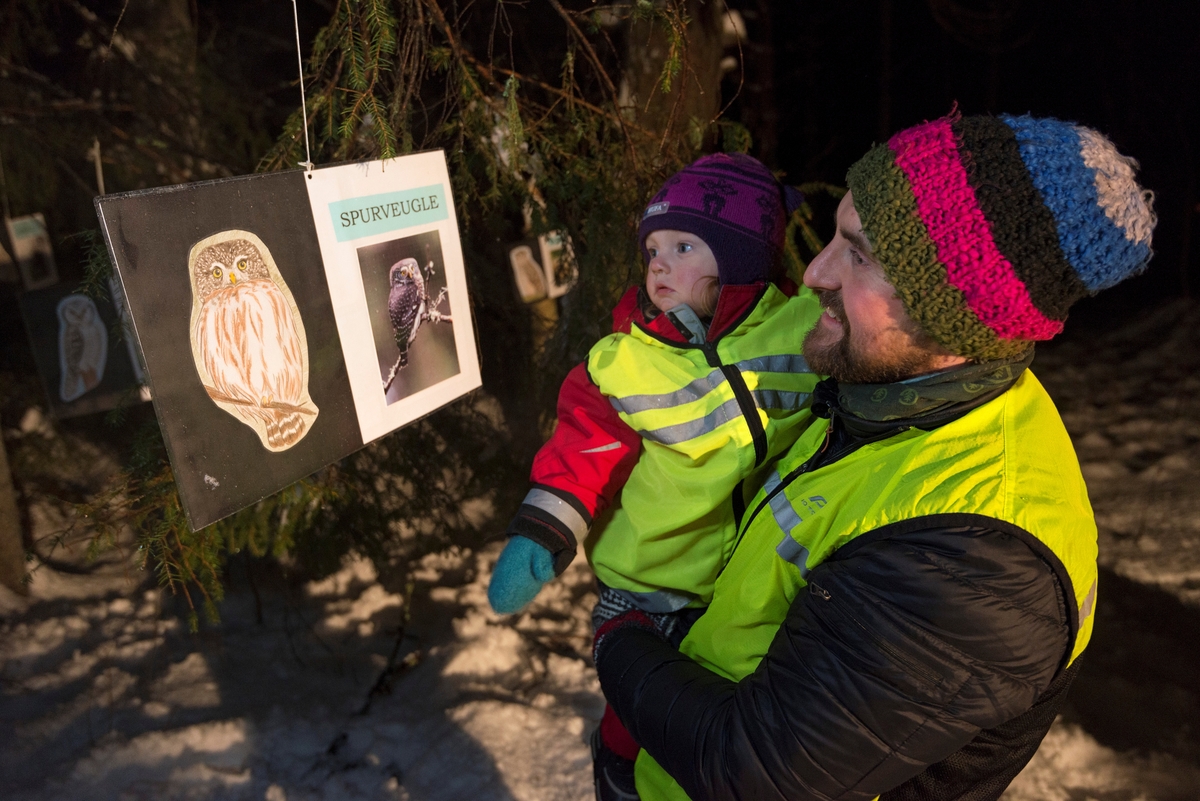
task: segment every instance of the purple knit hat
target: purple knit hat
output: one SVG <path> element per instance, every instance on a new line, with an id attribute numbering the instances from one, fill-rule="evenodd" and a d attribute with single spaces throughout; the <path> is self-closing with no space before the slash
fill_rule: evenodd
<path id="1" fill-rule="evenodd" d="M 645 258 L 649 261 L 644 239 L 653 231 L 666 229 L 684 231 L 700 237 L 711 249 L 718 263 L 718 284 L 748 284 L 776 279 L 781 275 L 781 257 L 788 214 L 802 199 L 798 192 L 782 186 L 761 162 L 744 153 L 706 155 L 668 179 L 646 207 L 638 231 L 638 241 Z"/>

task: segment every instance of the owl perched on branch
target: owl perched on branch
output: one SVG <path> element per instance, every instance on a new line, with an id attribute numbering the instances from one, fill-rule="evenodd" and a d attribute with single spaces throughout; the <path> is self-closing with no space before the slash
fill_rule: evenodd
<path id="1" fill-rule="evenodd" d="M 389 272 L 389 291 L 388 310 L 396 345 L 400 352 L 388 376 L 383 382 L 383 392 L 387 392 L 399 371 L 407 365 L 409 349 L 423 323 L 453 322 L 451 315 L 437 310 L 447 294 L 447 288 L 443 287 L 434 301 L 427 295 L 426 282 L 433 272 L 433 262 L 429 262 L 423 272 L 414 258 L 405 258 L 393 265 Z"/>
<path id="2" fill-rule="evenodd" d="M 191 331 L 193 357 L 207 394 L 217 405 L 256 431 L 264 447 L 272 451 L 284 451 L 304 438 L 319 412 L 308 393 L 309 363 L 303 324 L 292 296 L 261 239 L 247 231 L 229 230 L 210 237 L 194 245 L 188 260 L 193 292 Z"/>

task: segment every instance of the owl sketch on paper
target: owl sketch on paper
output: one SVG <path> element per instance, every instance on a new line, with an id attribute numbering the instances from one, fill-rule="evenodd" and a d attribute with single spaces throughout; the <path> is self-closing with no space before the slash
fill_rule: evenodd
<path id="1" fill-rule="evenodd" d="M 427 293 L 426 282 L 433 271 L 433 262 L 428 263 L 424 273 L 414 258 L 405 258 L 393 265 L 389 272 L 389 292 L 388 307 L 389 317 L 399 355 L 388 376 L 383 383 L 383 389 L 386 394 L 398 371 L 407 365 L 409 349 L 423 323 L 453 322 L 450 314 L 441 312 L 438 308 L 447 294 L 447 288 L 443 286 L 436 299 L 431 299 Z"/>
<path id="2" fill-rule="evenodd" d="M 254 430 L 267 450 L 278 452 L 292 447 L 307 434 L 319 412 L 308 393 L 309 365 L 307 344 L 299 311 L 266 246 L 255 234 L 240 230 L 230 230 L 211 236 L 194 245 L 188 258 L 193 296 L 191 339 L 195 365 L 208 395 L 217 405 Z"/>
<path id="3" fill-rule="evenodd" d="M 57 305 L 57 315 L 59 320 L 60 396 L 63 402 L 72 402 L 98 385 L 102 380 L 106 363 L 108 334 L 93 300 L 77 293 L 63 298 Z"/>

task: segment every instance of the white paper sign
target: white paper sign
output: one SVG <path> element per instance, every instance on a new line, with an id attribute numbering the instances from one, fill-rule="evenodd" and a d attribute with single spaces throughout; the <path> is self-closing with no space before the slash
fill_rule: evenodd
<path id="1" fill-rule="evenodd" d="M 309 174 L 306 181 L 334 312 L 364 442 L 369 442 L 406 423 L 433 411 L 481 384 L 457 222 L 443 152 L 435 151 L 395 159 L 320 169 Z"/>
<path id="2" fill-rule="evenodd" d="M 40 212 L 30 215 L 5 220 L 13 250 L 13 257 L 18 265 L 25 290 L 30 291 L 53 285 L 58 282 L 58 273 L 44 217 Z"/>

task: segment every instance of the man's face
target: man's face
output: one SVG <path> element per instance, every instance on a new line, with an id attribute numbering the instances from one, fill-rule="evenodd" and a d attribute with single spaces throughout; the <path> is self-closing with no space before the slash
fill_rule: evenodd
<path id="1" fill-rule="evenodd" d="M 851 194 L 847 192 L 837 210 L 837 230 L 832 240 L 810 264 L 804 274 L 804 284 L 816 291 L 825 311 L 803 342 L 803 354 L 814 372 L 830 375 L 844 383 L 890 383 L 965 363 L 965 358 L 951 354 L 926 335 L 908 315 L 894 289 L 873 257 Z"/>

